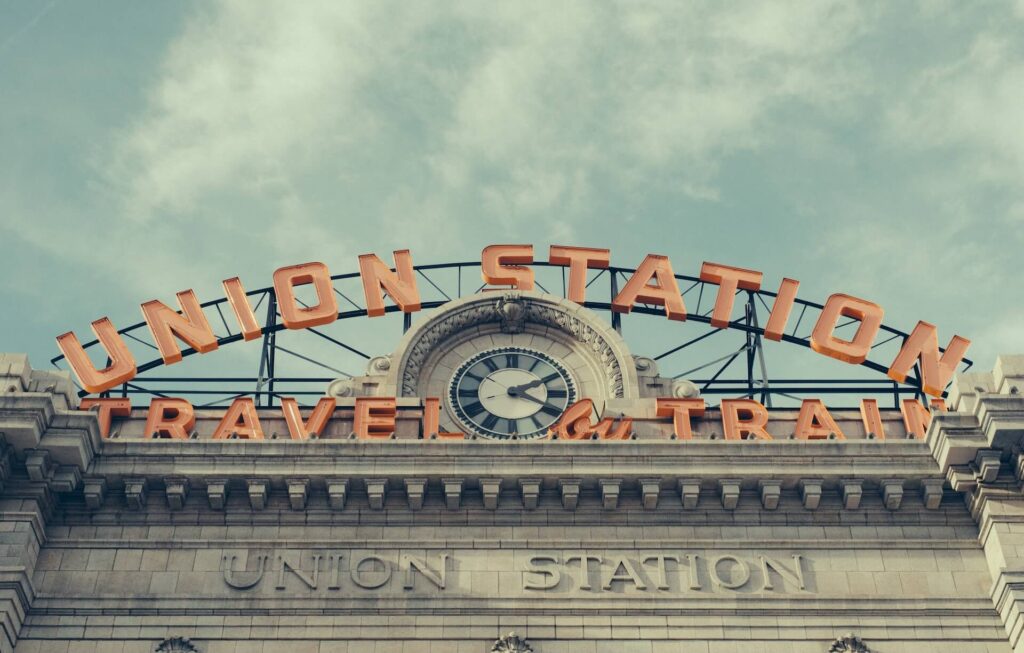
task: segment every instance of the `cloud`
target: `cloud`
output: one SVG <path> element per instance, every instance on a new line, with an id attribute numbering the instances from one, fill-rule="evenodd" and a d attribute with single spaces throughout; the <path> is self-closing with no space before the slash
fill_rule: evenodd
<path id="1" fill-rule="evenodd" d="M 1019 34 L 1020 24 L 1011 20 L 1008 34 L 997 28 L 981 32 L 963 57 L 950 64 L 932 67 L 923 71 L 904 99 L 890 113 L 888 120 L 889 133 L 900 146 L 931 152 L 943 157 L 942 162 L 953 172 L 947 180 L 960 179 L 956 187 L 1011 184 L 1019 190 L 1019 181 L 1024 173 L 1024 131 L 1020 127 L 1024 109 L 1024 50 L 1020 43 Z"/>
<path id="2" fill-rule="evenodd" d="M 395 230 L 434 235 L 453 216 L 473 209 L 501 230 L 514 231 L 521 223 L 571 222 L 594 211 L 610 188 L 633 193 L 656 187 L 708 200 L 717 197 L 717 173 L 724 156 L 764 146 L 788 105 L 827 108 L 858 92 L 857 67 L 842 56 L 871 21 L 862 10 L 841 2 L 808 3 L 786 8 L 754 2 L 724 5 L 565 3 L 467 4 L 421 9 L 407 3 L 282 3 L 266 5 L 223 0 L 197 12 L 168 51 L 144 112 L 117 137 L 104 171 L 127 216 L 142 221 L 193 210 L 223 191 L 280 200 L 266 180 L 280 180 L 297 198 L 336 183 L 335 197 L 351 201 Z M 323 181 L 311 190 L 310 176 Z"/>

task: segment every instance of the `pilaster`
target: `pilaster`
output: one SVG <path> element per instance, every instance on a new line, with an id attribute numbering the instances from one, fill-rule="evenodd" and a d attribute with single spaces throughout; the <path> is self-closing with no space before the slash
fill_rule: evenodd
<path id="1" fill-rule="evenodd" d="M 951 412 L 934 416 L 928 434 L 928 443 L 943 473 L 954 490 L 962 493 L 972 515 L 978 523 L 979 541 L 984 551 L 993 583 L 990 595 L 1006 629 L 1012 651 L 1024 653 L 1024 486 L 1021 471 L 1024 467 L 1024 458 L 1021 453 L 1024 442 L 1024 355 L 1000 356 L 992 373 L 971 373 L 958 376 L 950 393 Z"/>
<path id="2" fill-rule="evenodd" d="M 0 353 L 0 653 L 13 652 L 26 615 L 36 597 L 32 579 L 40 550 L 45 542 L 46 523 L 53 510 L 57 494 L 78 491 L 83 485 L 83 478 L 100 446 L 99 424 L 95 414 L 77 411 L 77 397 L 67 373 L 32 370 L 26 355 Z M 95 481 L 90 489 L 97 491 Z"/>

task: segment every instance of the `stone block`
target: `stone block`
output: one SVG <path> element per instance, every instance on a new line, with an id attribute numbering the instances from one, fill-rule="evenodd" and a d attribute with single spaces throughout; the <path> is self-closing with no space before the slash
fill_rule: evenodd
<path id="1" fill-rule="evenodd" d="M 536 509 L 538 504 L 540 491 L 541 479 L 528 478 L 518 480 L 524 509 L 528 510 L 532 510 Z"/>
<path id="2" fill-rule="evenodd" d="M 992 373 L 996 392 L 1000 394 L 1024 394 L 1024 355 L 1001 355 L 997 356 L 996 362 Z"/>
<path id="3" fill-rule="evenodd" d="M 660 479 L 657 478 L 639 479 L 642 504 L 645 510 L 653 510 L 657 508 L 661 488 Z"/>
<path id="4" fill-rule="evenodd" d="M 721 495 L 721 500 L 723 508 L 727 510 L 733 510 L 737 507 L 739 499 L 741 487 L 741 479 L 722 479 L 718 482 Z"/>
<path id="5" fill-rule="evenodd" d="M 577 508 L 580 491 L 580 479 L 576 478 L 566 478 L 559 481 L 561 496 L 562 507 L 567 510 L 574 510 Z"/>
<path id="6" fill-rule="evenodd" d="M 286 482 L 290 505 L 293 510 L 301 510 L 305 509 L 308 493 L 309 483 L 309 479 L 302 478 L 296 479 L 288 479 Z"/>
<path id="7" fill-rule="evenodd" d="M 85 479 L 83 483 L 83 493 L 87 507 L 92 510 L 96 510 L 102 507 L 105 498 L 107 487 L 107 483 L 105 478 L 93 478 L 89 479 Z"/>
<path id="8" fill-rule="evenodd" d="M 694 509 L 698 506 L 701 484 L 700 479 L 679 479 L 678 484 L 682 506 L 686 509 Z"/>
<path id="9" fill-rule="evenodd" d="M 461 497 L 464 486 L 464 479 L 460 478 L 445 478 L 442 482 L 446 506 L 448 510 L 458 510 L 461 505 Z"/>
<path id="10" fill-rule="evenodd" d="M 146 479 L 142 478 L 126 478 L 124 482 L 126 502 L 129 508 L 133 510 L 139 510 L 146 505 L 147 495 Z"/>
<path id="11" fill-rule="evenodd" d="M 599 479 L 599 486 L 601 491 L 603 508 L 606 510 L 613 510 L 618 507 L 619 497 L 622 479 Z"/>
<path id="12" fill-rule="evenodd" d="M 940 507 L 944 492 L 944 487 L 945 483 L 944 479 L 923 479 L 921 487 L 922 498 L 927 509 L 931 510 L 935 510 Z"/>
<path id="13" fill-rule="evenodd" d="M 840 483 L 844 508 L 848 510 L 854 510 L 860 507 L 863 494 L 863 482 L 860 480 L 844 479 Z"/>
<path id="14" fill-rule="evenodd" d="M 331 508 L 335 510 L 343 510 L 346 502 L 349 485 L 349 480 L 340 478 L 330 478 L 325 480 L 328 497 L 328 501 Z"/>
<path id="15" fill-rule="evenodd" d="M 885 507 L 889 510 L 894 511 L 900 509 L 904 491 L 902 479 L 889 479 L 880 481 L 880 491 Z"/>
<path id="16" fill-rule="evenodd" d="M 378 479 L 366 479 L 366 489 L 370 508 L 376 510 L 382 510 L 385 504 L 387 488 L 387 479 L 376 478 Z"/>
<path id="17" fill-rule="evenodd" d="M 269 481 L 266 479 L 249 479 L 246 483 L 250 505 L 253 510 L 260 511 L 266 507 L 269 490 Z"/>
<path id="18" fill-rule="evenodd" d="M 50 486 L 54 491 L 63 493 L 72 492 L 78 488 L 81 483 L 82 478 L 81 469 L 73 465 L 59 465 L 55 469 L 51 477 Z"/>
<path id="19" fill-rule="evenodd" d="M 189 479 L 182 477 L 169 477 L 164 480 L 166 498 L 168 506 L 171 510 L 179 510 L 183 508 L 187 499 L 189 488 Z"/>
<path id="20" fill-rule="evenodd" d="M 49 451 L 43 450 L 32 449 L 26 450 L 25 463 L 25 467 L 30 480 L 37 482 L 49 481 L 54 465 Z"/>
<path id="21" fill-rule="evenodd" d="M 800 482 L 800 490 L 804 509 L 815 510 L 819 507 L 822 494 L 822 479 L 802 479 Z"/>
<path id="22" fill-rule="evenodd" d="M 779 505 L 781 494 L 781 480 L 760 480 L 759 485 L 760 494 L 763 508 L 767 510 L 775 510 Z"/>
<path id="23" fill-rule="evenodd" d="M 501 488 L 502 484 L 502 480 L 498 478 L 483 478 L 479 480 L 484 506 L 487 510 L 495 510 L 498 506 Z"/>
<path id="24" fill-rule="evenodd" d="M 978 481 L 985 483 L 991 483 L 997 479 L 1001 465 L 1001 451 L 997 449 L 980 449 L 976 452 L 974 463 L 978 471 Z"/>
<path id="25" fill-rule="evenodd" d="M 209 505 L 212 510 L 223 510 L 226 502 L 228 490 L 228 483 L 227 479 L 208 479 L 206 482 L 206 492 Z"/>
<path id="26" fill-rule="evenodd" d="M 423 507 L 424 498 L 426 493 L 427 479 L 423 478 L 408 478 L 404 480 L 408 503 L 409 510 L 419 510 Z"/>

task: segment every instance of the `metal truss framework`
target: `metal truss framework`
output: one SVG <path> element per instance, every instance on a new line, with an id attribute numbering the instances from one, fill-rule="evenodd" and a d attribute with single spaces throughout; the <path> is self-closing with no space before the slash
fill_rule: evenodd
<path id="1" fill-rule="evenodd" d="M 710 317 L 718 286 L 695 277 L 676 274 L 685 301 L 696 308 L 688 310 L 687 321 L 707 326 L 705 333 L 670 345 L 651 359 L 660 362 L 692 349 L 716 334 L 731 331 L 743 340 L 738 348 L 671 377 L 688 379 L 697 385 L 704 396 L 756 399 L 767 406 L 810 396 L 838 396 L 852 399 L 870 396 L 890 398 L 897 409 L 902 398 L 922 398 L 919 368 L 903 384 L 888 379 L 838 378 L 770 378 L 764 358 L 762 317 L 768 317 L 776 292 L 739 290 L 744 314 L 723 329 L 711 327 Z M 263 310 L 262 344 L 256 376 L 146 376 L 165 365 L 160 355 L 137 366 L 137 377 L 102 396 L 135 396 L 162 397 L 187 395 L 214 399 L 200 407 L 222 407 L 237 397 L 252 396 L 260 407 L 272 407 L 282 396 L 296 397 L 300 403 L 310 403 L 322 395 L 327 384 L 339 376 L 354 376 L 312 356 L 277 344 L 277 334 L 284 330 L 273 286 L 246 293 L 258 315 Z M 464 294 L 481 292 L 487 285 L 478 283 L 480 262 L 458 262 L 415 266 L 416 273 L 436 298 L 422 300 L 422 310 L 434 309 Z M 611 311 L 611 300 L 635 269 L 611 267 L 589 271 L 588 291 L 606 288 L 608 301 L 586 300 L 584 307 L 609 313 L 612 326 L 621 333 L 624 315 Z M 797 298 L 790 326 L 781 341 L 810 349 L 810 331 L 824 306 Z M 538 270 L 537 286 L 540 291 L 565 297 L 567 290 L 567 268 L 537 261 L 530 266 Z M 225 297 L 201 304 L 211 325 L 222 324 L 227 335 L 217 337 L 218 346 L 244 341 L 241 334 L 232 330 L 225 315 L 233 315 Z M 275 368 L 279 352 L 332 372 L 334 376 L 277 376 Z M 331 276 L 335 292 L 349 310 L 339 310 L 338 322 L 366 316 L 366 310 L 341 289 L 346 281 L 359 283 L 359 272 Z M 372 355 L 318 327 L 303 330 L 352 355 L 368 361 Z M 145 322 L 139 322 L 117 332 L 140 346 L 156 350 Z M 909 334 L 883 324 L 872 350 L 888 345 L 900 347 Z M 665 317 L 662 307 L 639 304 L 628 315 Z M 859 365 L 885 376 L 888 365 L 871 356 Z M 543 269 L 556 280 L 560 269 L 561 289 L 544 287 L 538 277 Z M 411 327 L 412 314 L 403 313 L 402 332 Z M 60 370 L 65 357 L 57 355 L 50 362 Z M 454 279 L 438 280 L 445 271 L 455 271 Z M 972 361 L 963 359 L 960 372 L 971 368 Z M 837 331 L 858 322 L 852 319 L 837 326 Z M 183 348 L 182 357 L 195 355 L 195 349 Z M 388 305 L 385 313 L 399 313 L 398 306 Z M 87 349 L 100 346 L 96 339 L 83 345 Z M 711 375 L 700 377 L 690 376 L 705 371 Z M 79 396 L 90 394 L 80 389 Z"/>

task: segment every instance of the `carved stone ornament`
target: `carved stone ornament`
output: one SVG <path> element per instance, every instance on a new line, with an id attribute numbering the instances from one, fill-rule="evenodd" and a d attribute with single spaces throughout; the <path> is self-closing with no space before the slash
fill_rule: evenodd
<path id="1" fill-rule="evenodd" d="M 565 334 L 589 351 L 603 369 L 608 395 L 614 398 L 625 398 L 623 373 L 615 347 L 610 340 L 613 336 L 565 307 L 546 299 L 526 295 L 516 291 L 506 292 L 500 299 L 475 300 L 450 309 L 414 333 L 401 359 L 397 389 L 401 396 L 415 396 L 421 371 L 430 354 L 440 344 L 454 335 L 478 325 L 496 323 L 503 332 L 521 332 L 528 323 L 555 329 Z"/>
<path id="2" fill-rule="evenodd" d="M 525 324 L 526 310 L 523 302 L 516 293 L 506 293 L 497 303 L 495 307 L 501 322 L 501 331 L 504 333 L 522 333 L 525 328 Z"/>
<path id="3" fill-rule="evenodd" d="M 491 650 L 491 653 L 534 653 L 534 650 L 528 643 L 513 632 L 500 639 L 496 640 Z"/>
<path id="4" fill-rule="evenodd" d="M 155 650 L 155 653 L 199 653 L 199 650 L 186 638 L 175 637 L 166 639 L 159 644 Z"/>
<path id="5" fill-rule="evenodd" d="M 865 643 L 853 634 L 849 633 L 835 640 L 826 653 L 872 653 Z"/>

